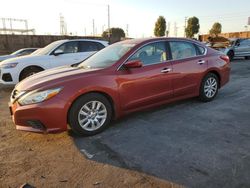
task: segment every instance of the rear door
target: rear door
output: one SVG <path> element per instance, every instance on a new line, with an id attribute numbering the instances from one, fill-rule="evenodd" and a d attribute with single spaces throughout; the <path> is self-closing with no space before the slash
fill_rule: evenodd
<path id="1" fill-rule="evenodd" d="M 135 54 L 130 57 L 127 61 L 139 60 L 143 63 L 143 67 L 139 68 L 123 69 L 122 68 L 118 71 L 118 75 L 117 82 L 119 85 L 119 92 L 123 110 L 127 111 L 145 107 L 143 106 L 153 105 L 159 102 L 173 98 L 172 77 L 172 67 L 171 63 L 167 61 L 169 58 L 166 48 L 166 42 L 155 42 L 144 46 L 138 50 Z"/>
<path id="2" fill-rule="evenodd" d="M 169 43 L 171 54 L 171 61 L 173 68 L 173 72 L 174 76 L 173 79 L 173 83 L 174 97 L 179 97 L 183 96 L 194 95 L 195 92 L 197 92 L 197 88 L 199 88 L 200 81 L 202 76 L 207 69 L 208 66 L 206 56 L 205 57 L 206 50 L 205 48 L 192 43 L 193 42 L 181 41 L 170 41 Z"/>

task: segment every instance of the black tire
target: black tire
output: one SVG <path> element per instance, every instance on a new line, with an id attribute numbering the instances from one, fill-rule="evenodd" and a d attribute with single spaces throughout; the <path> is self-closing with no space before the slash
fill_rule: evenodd
<path id="1" fill-rule="evenodd" d="M 234 52 L 232 50 L 227 53 L 227 54 L 229 58 L 229 59 L 231 62 L 234 58 Z"/>
<path id="2" fill-rule="evenodd" d="M 38 67 L 29 67 L 25 68 L 21 73 L 20 76 L 19 81 L 21 81 L 26 78 L 30 76 L 39 72 L 43 71 L 43 69 Z"/>
<path id="3" fill-rule="evenodd" d="M 250 56 L 246 56 L 245 58 L 246 60 L 250 60 Z"/>
<path id="4" fill-rule="evenodd" d="M 74 102 L 69 111 L 68 116 L 68 121 L 69 125 L 73 131 L 75 133 L 82 136 L 91 136 L 101 132 L 108 126 L 112 119 L 112 107 L 108 99 L 103 95 L 96 93 L 90 93 L 84 95 L 80 97 Z M 98 107 L 98 104 L 102 104 L 105 105 L 98 108 L 101 110 L 96 110 L 95 108 L 91 108 L 90 111 L 94 109 L 99 112 L 91 112 L 91 114 L 84 108 L 86 105 L 90 108 L 89 104 L 93 105 L 93 102 L 101 102 L 96 104 Z M 105 110 L 106 108 L 106 116 L 105 120 L 101 120 L 101 122 L 99 121 L 97 116 L 103 116 L 98 113 Z M 97 122 L 95 121 L 98 121 L 101 125 L 100 127 L 96 126 Z M 90 130 L 93 126 L 94 128 L 98 127 L 98 128 L 94 130 Z M 88 113 L 88 116 L 84 114 L 80 114 L 83 113 Z M 80 121 L 83 121 L 83 125 L 80 124 Z M 83 127 L 87 124 L 89 125 L 85 127 L 86 128 Z M 86 121 L 83 120 L 86 119 Z M 89 117 L 92 116 L 94 117 Z M 89 124 L 87 123 L 90 122 Z M 94 121 L 94 126 L 93 124 Z"/>
<path id="5" fill-rule="evenodd" d="M 219 80 L 217 76 L 218 75 L 216 75 L 212 73 L 208 73 L 203 79 L 200 87 L 200 92 L 199 99 L 204 102 L 209 102 L 213 100 L 216 96 L 218 92 L 219 88 Z M 211 87 L 208 86 L 210 81 L 212 81 L 211 83 L 212 86 Z M 209 95 L 209 91 L 211 91 L 211 95 Z M 213 86 L 212 82 L 213 83 L 217 84 Z M 207 88 L 207 92 L 206 90 Z"/>

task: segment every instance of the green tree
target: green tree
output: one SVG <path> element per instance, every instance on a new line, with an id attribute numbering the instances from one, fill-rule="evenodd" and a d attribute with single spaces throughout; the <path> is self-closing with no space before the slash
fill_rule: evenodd
<path id="1" fill-rule="evenodd" d="M 186 37 L 191 38 L 193 38 L 195 34 L 197 34 L 199 31 L 200 27 L 199 20 L 198 18 L 194 16 L 194 17 L 189 18 L 188 20 L 186 30 L 185 28 Z"/>
<path id="2" fill-rule="evenodd" d="M 164 17 L 163 16 L 159 16 L 155 24 L 154 33 L 154 35 L 158 37 L 163 36 L 165 36 L 166 28 L 166 21 Z"/>
<path id="3" fill-rule="evenodd" d="M 123 29 L 119 28 L 112 28 L 108 29 L 102 33 L 102 37 L 105 39 L 110 41 L 110 43 L 118 42 L 119 41 L 123 38 L 125 37 L 125 33 Z"/>
<path id="4" fill-rule="evenodd" d="M 210 31 L 209 30 L 210 35 L 215 35 L 217 38 L 218 34 L 220 34 L 222 31 L 222 25 L 220 23 L 216 22 L 217 23 L 214 23 Z"/>

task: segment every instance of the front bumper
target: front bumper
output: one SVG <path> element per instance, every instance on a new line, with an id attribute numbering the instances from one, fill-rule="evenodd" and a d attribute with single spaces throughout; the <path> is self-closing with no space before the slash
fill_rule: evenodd
<path id="1" fill-rule="evenodd" d="M 18 102 L 10 103 L 9 104 L 10 111 L 12 118 L 13 121 L 16 126 L 16 129 L 25 131 L 38 132 L 46 133 L 66 131 L 67 129 L 67 110 L 66 106 L 65 101 L 62 100 L 56 97 L 55 97 L 46 101 L 36 104 L 27 105 L 23 106 L 19 105 Z"/>
<path id="2" fill-rule="evenodd" d="M 0 84 L 7 85 L 13 85 L 17 84 L 19 80 L 18 77 L 19 73 L 12 69 L 4 69 L 0 68 Z M 13 71 L 10 71 L 11 70 Z"/>

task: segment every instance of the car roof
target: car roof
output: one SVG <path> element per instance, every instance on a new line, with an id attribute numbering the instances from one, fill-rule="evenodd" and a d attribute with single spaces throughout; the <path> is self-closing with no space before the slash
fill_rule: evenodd
<path id="1" fill-rule="evenodd" d="M 65 39 L 61 40 L 58 40 L 59 43 L 59 41 L 63 43 L 63 42 L 78 41 L 86 41 L 93 42 L 97 42 L 101 43 L 105 45 L 108 45 L 108 41 L 103 40 L 89 39 Z"/>
<path id="2" fill-rule="evenodd" d="M 130 44 L 138 44 L 146 42 L 162 41 L 169 40 L 174 40 L 181 41 L 185 40 L 183 41 L 188 41 L 196 43 L 200 43 L 201 42 L 192 39 L 184 38 L 178 37 L 180 38 L 174 37 L 150 37 L 152 38 L 147 38 L 131 39 L 122 41 L 122 42 Z"/>
<path id="3" fill-rule="evenodd" d="M 40 49 L 38 48 L 33 47 L 31 48 L 23 48 L 19 50 L 29 50 L 36 49 Z"/>

